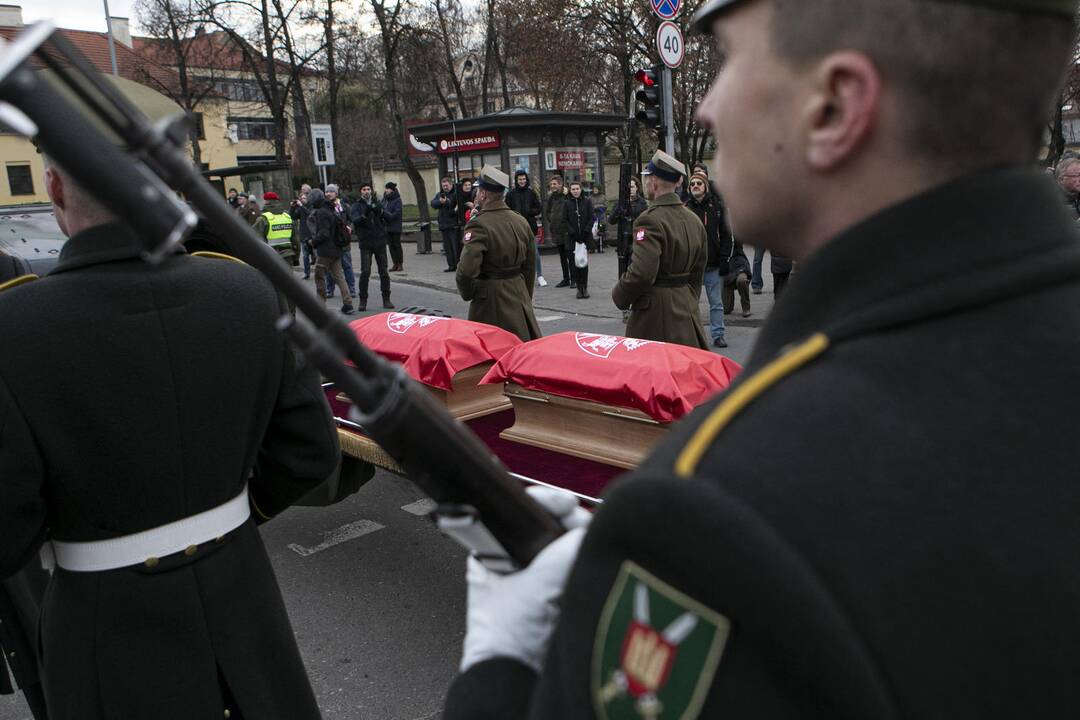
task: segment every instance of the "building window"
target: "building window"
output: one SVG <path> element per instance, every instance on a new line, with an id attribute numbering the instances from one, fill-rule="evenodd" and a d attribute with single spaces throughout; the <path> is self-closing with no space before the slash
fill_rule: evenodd
<path id="1" fill-rule="evenodd" d="M 1063 135 L 1066 143 L 1072 145 L 1080 143 L 1080 118 L 1074 117 L 1063 119 Z"/>
<path id="2" fill-rule="evenodd" d="M 265 98 L 258 83 L 254 81 L 231 79 L 227 80 L 215 80 L 213 86 L 216 93 L 234 101 L 253 102 L 265 102 Z"/>
<path id="3" fill-rule="evenodd" d="M 31 167 L 29 164 L 8 164 L 6 167 L 8 176 L 9 188 L 11 196 L 33 195 L 34 191 Z"/>
<path id="4" fill-rule="evenodd" d="M 238 140 L 260 140 L 273 141 L 275 137 L 275 127 L 274 123 L 271 119 L 259 118 L 228 118 L 228 124 L 236 126 Z"/>
<path id="5" fill-rule="evenodd" d="M 276 157 L 272 155 L 267 156 L 237 156 L 237 165 L 241 166 L 260 165 L 269 163 L 273 163 L 276 161 Z"/>
<path id="6" fill-rule="evenodd" d="M 193 121 L 197 132 L 197 140 L 206 140 L 205 131 L 205 124 L 203 112 L 192 112 L 191 115 Z"/>

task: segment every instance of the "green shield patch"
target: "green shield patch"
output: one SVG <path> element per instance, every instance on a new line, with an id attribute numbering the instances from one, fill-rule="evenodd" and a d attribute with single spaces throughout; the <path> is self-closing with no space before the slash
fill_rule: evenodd
<path id="1" fill-rule="evenodd" d="M 599 624 L 593 650 L 591 687 L 597 717 L 608 720 L 693 720 L 700 712 L 730 633 L 729 620 L 627 560 L 623 564 L 606 602 Z"/>

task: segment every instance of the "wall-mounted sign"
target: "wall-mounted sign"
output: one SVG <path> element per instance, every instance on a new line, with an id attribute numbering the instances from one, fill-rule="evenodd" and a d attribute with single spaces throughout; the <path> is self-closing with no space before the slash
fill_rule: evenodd
<path id="1" fill-rule="evenodd" d="M 436 151 L 443 155 L 459 152 L 469 152 L 479 150 L 495 149 L 501 146 L 500 137 L 498 131 L 485 131 L 472 133 L 459 133 L 455 136 L 446 136 L 440 137 L 436 145 Z"/>

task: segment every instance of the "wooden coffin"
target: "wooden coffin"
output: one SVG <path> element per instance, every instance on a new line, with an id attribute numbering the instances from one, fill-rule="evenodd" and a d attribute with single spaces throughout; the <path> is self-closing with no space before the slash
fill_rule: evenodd
<path id="1" fill-rule="evenodd" d="M 498 384 L 482 385 L 478 384 L 494 363 L 488 362 L 457 372 L 452 379 L 452 391 L 425 385 L 423 386 L 456 418 L 465 421 L 511 408 L 511 400 L 504 395 L 502 387 Z M 347 403 L 351 401 L 343 394 L 339 394 L 336 399 Z"/>
<path id="2" fill-rule="evenodd" d="M 637 467 L 657 442 L 664 436 L 670 424 L 658 422 L 641 411 L 555 395 L 527 389 L 513 382 L 506 382 L 504 392 L 512 403 L 515 414 L 515 423 L 500 434 L 500 438 L 631 470 Z"/>

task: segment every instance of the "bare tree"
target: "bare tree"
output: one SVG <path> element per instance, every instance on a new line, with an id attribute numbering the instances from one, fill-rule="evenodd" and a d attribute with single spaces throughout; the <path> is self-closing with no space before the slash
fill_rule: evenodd
<path id="1" fill-rule="evenodd" d="M 136 18 L 152 40 L 141 45 L 138 54 L 140 80 L 161 92 L 178 104 L 194 121 L 207 98 L 213 96 L 216 61 L 216 46 L 199 33 L 203 25 L 202 17 L 190 0 L 139 0 L 135 6 Z M 193 162 L 201 166 L 200 128 L 196 122 L 191 122 L 189 137 Z"/>

